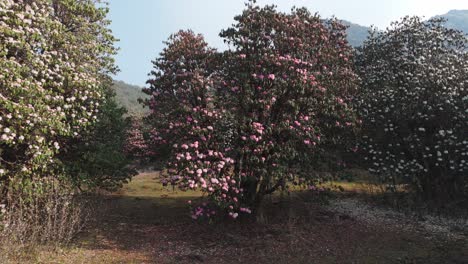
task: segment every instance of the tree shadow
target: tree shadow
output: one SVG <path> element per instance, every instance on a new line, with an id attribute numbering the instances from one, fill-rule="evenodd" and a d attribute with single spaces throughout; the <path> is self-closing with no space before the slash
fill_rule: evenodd
<path id="1" fill-rule="evenodd" d="M 464 263 L 468 256 L 461 254 L 468 247 L 462 243 L 448 244 L 444 241 L 431 241 L 417 234 L 401 232 L 376 226 L 367 226 L 348 216 L 336 214 L 323 209 L 322 205 L 306 199 L 287 198 L 279 200 L 275 199 L 267 200 L 265 204 L 265 221 L 261 223 L 246 220 L 236 221 L 221 221 L 214 223 L 196 223 L 189 216 L 187 201 L 200 199 L 196 196 L 168 197 L 164 196 L 107 196 L 101 210 L 105 212 L 102 218 L 82 236 L 80 247 L 89 250 L 103 250 L 108 254 L 120 252 L 122 258 L 119 263 L 133 263 L 133 256 L 143 256 L 146 263 L 322 263 L 347 263 L 351 262 L 362 263 L 394 263 L 400 259 L 409 263 L 435 263 L 439 261 L 449 259 L 454 263 Z"/>

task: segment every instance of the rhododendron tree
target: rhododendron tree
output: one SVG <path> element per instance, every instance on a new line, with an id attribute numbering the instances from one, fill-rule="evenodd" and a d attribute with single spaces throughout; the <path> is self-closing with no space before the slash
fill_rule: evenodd
<path id="1" fill-rule="evenodd" d="M 106 18 L 107 9 L 99 1 L 87 0 L 80 1 L 56 0 L 14 1 L 0 1 L 0 187 L 4 196 L 12 187 L 12 182 L 18 183 L 17 190 L 25 190 L 35 179 L 58 176 L 63 171 L 58 158 L 59 154 L 64 152 L 95 123 L 99 110 L 105 99 L 105 92 L 110 83 L 109 73 L 115 72 L 112 56 L 115 52 L 113 45 L 114 39 L 107 28 L 109 22 Z"/>
<path id="2" fill-rule="evenodd" d="M 255 208 L 264 195 L 272 193 L 287 182 L 300 182 L 314 184 L 317 179 L 312 173 L 320 156 L 333 145 L 341 140 L 345 134 L 352 131 L 356 121 L 353 111 L 349 103 L 356 89 L 356 77 L 352 70 L 351 55 L 353 51 L 346 41 L 345 27 L 334 20 L 323 21 L 318 15 L 312 15 L 305 9 L 293 9 L 290 14 L 278 13 L 273 6 L 262 8 L 250 5 L 241 16 L 236 17 L 237 24 L 221 34 L 233 48 L 225 53 L 223 78 L 228 92 L 225 96 L 232 114 L 235 116 L 236 138 L 233 142 L 237 166 L 235 172 L 241 179 L 247 194 L 244 201 Z"/>
<path id="3" fill-rule="evenodd" d="M 414 188 L 423 198 L 444 200 L 457 198 L 467 193 L 468 154 L 468 40 L 462 32 L 445 28 L 441 19 L 433 19 L 424 22 L 419 17 L 408 17 L 394 24 L 385 32 L 375 31 L 364 44 L 357 59 L 357 67 L 362 79 L 362 90 L 358 102 L 360 113 L 363 119 L 364 140 L 362 149 L 367 153 L 367 159 L 372 172 L 381 176 L 389 185 L 389 189 L 396 190 L 398 185 L 404 183 L 411 183 Z"/>
<path id="4" fill-rule="evenodd" d="M 356 77 L 352 70 L 351 58 L 352 50 L 345 38 L 345 28 L 335 20 L 324 21 L 317 15 L 312 15 L 305 9 L 294 9 L 289 14 L 278 12 L 273 5 L 261 8 L 249 3 L 243 14 L 235 18 L 236 24 L 220 34 L 231 48 L 224 52 L 218 52 L 208 47 L 202 37 L 189 31 L 182 31 L 170 37 L 165 49 L 154 63 L 156 69 L 150 74 L 154 77 L 148 81 L 151 87 L 145 91 L 153 97 L 146 102 L 152 110 L 151 119 L 161 143 L 172 146 L 172 151 L 165 180 L 184 189 L 200 189 L 207 193 L 221 210 L 233 218 L 256 211 L 263 197 L 293 182 L 314 185 L 318 179 L 311 174 L 315 161 L 325 146 L 332 146 L 339 142 L 346 133 L 352 131 L 356 121 L 354 113 L 349 103 L 356 90 Z M 195 207 L 193 218 L 212 216 L 212 207 L 208 206 Z"/>
<path id="5" fill-rule="evenodd" d="M 154 155 L 150 151 L 150 147 L 148 146 L 148 142 L 144 137 L 144 132 L 141 125 L 143 121 L 138 119 L 134 118 L 131 121 L 131 128 L 127 131 L 125 147 L 124 148 L 125 153 L 135 158 L 143 158 L 150 155 Z"/>
<path id="6" fill-rule="evenodd" d="M 162 183 L 176 184 L 184 190 L 200 188 L 218 198 L 219 205 L 225 205 L 228 209 L 230 205 L 229 198 L 233 204 L 240 193 L 238 182 L 231 176 L 233 159 L 227 156 L 230 138 L 226 134 L 229 130 L 229 117 L 223 106 L 223 102 L 218 100 L 218 81 L 216 76 L 217 58 L 215 51 L 208 46 L 201 36 L 189 31 L 181 31 L 170 37 L 160 58 L 154 61 L 155 69 L 152 73 L 154 79 L 149 80 L 150 88 L 145 91 L 153 97 L 146 102 L 153 111 L 148 120 L 154 128 L 151 132 L 151 140 L 158 149 L 165 145 L 172 147 L 167 174 Z"/>

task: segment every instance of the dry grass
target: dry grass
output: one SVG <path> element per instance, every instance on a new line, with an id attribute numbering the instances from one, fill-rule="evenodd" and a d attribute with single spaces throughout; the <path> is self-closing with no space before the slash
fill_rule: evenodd
<path id="1" fill-rule="evenodd" d="M 52 190 L 45 193 L 35 195 L 27 202 L 20 199 L 13 200 L 6 209 L 5 213 L 2 217 L 0 233 L 0 254 L 3 258 L 11 261 L 20 263 L 28 259 L 37 254 L 38 250 L 46 245 L 50 248 L 57 248 L 69 244 L 83 228 L 87 220 L 91 215 L 90 200 L 83 197 L 76 196 L 67 192 L 59 192 Z"/>
<path id="2" fill-rule="evenodd" d="M 94 227 L 85 231 L 73 245 L 54 252 L 43 250 L 32 259 L 30 263 L 219 263 L 468 263 L 468 240 L 458 239 L 449 239 L 437 236 L 429 236 L 425 230 L 404 230 L 363 221 L 349 214 L 331 211 L 317 196 L 307 192 L 298 192 L 293 195 L 277 195 L 266 200 L 263 223 L 254 223 L 247 221 L 208 224 L 194 223 L 188 216 L 187 200 L 199 198 L 201 193 L 172 191 L 159 185 L 155 178 L 158 174 L 147 173 L 138 176 L 119 193 L 106 197 L 109 210 L 105 217 Z"/>

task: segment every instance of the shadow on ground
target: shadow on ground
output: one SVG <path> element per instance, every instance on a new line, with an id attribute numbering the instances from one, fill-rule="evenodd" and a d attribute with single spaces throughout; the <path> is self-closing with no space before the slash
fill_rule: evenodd
<path id="1" fill-rule="evenodd" d="M 103 219 L 80 237 L 78 247 L 65 259 L 71 263 L 468 263 L 468 241 L 457 241 L 435 238 L 429 234 L 414 232 L 406 232 L 382 226 L 364 224 L 348 216 L 329 212 L 312 197 L 302 196 L 298 198 L 274 199 L 267 201 L 262 223 L 242 222 L 227 222 L 211 224 L 194 223 L 188 216 L 187 200 L 199 198 L 198 193 L 183 193 L 166 190 L 157 184 L 152 174 L 145 174 L 137 177 L 119 194 L 106 197 L 102 208 L 105 212 Z"/>

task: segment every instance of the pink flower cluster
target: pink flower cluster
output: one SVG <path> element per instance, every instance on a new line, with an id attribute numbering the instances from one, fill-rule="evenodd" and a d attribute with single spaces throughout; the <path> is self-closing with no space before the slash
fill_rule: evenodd
<path id="1" fill-rule="evenodd" d="M 210 207 L 207 203 L 202 203 L 201 205 L 197 206 L 194 208 L 192 210 L 191 218 L 195 220 L 203 219 L 204 218 L 208 218 L 206 219 L 212 218 L 216 215 L 216 211 Z M 190 206 L 192 202 L 193 201 L 189 201 Z"/>
<path id="2" fill-rule="evenodd" d="M 289 176 L 299 172 L 302 168 L 296 165 L 299 157 L 311 161 L 322 143 L 332 140 L 338 129 L 353 125 L 352 109 L 346 104 L 355 84 L 355 77 L 350 64 L 346 59 L 353 51 L 346 43 L 344 28 L 335 22 L 325 25 L 321 19 L 296 11 L 291 14 L 285 14 L 266 9 L 258 10 L 252 6 L 240 16 L 232 29 L 222 33 L 223 37 L 236 47 L 223 54 L 224 61 L 220 63 L 215 51 L 209 48 L 200 36 L 186 31 L 171 36 L 167 47 L 155 64 L 154 78 L 149 81 L 152 92 L 151 107 L 153 111 L 152 118 L 158 126 L 162 137 L 173 148 L 167 174 L 180 176 L 176 184 L 182 189 L 202 189 L 223 212 L 235 219 L 242 213 L 252 214 L 252 199 L 273 192 L 268 188 L 284 186 Z M 195 218 L 207 214 L 203 209 L 197 208 L 194 212 Z M 248 181 L 253 182 L 255 188 L 244 188 Z M 272 21 L 265 17 L 276 17 Z"/>

